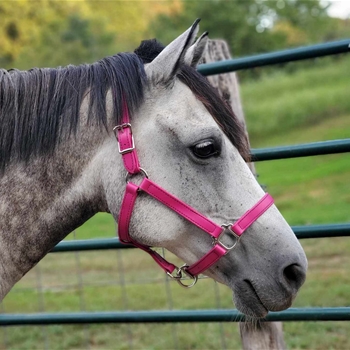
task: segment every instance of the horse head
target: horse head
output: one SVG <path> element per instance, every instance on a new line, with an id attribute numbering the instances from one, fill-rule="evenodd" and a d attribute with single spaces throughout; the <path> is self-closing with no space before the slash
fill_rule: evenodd
<path id="1" fill-rule="evenodd" d="M 164 48 L 154 41 L 144 42 L 135 52 L 143 60 L 146 79 L 143 102 L 131 115 L 132 133 L 140 164 L 154 182 L 217 224 L 233 223 L 252 207 L 264 196 L 264 192 L 247 166 L 248 147 L 243 129 L 230 109 L 203 77 L 196 72 L 195 68 L 205 49 L 207 38 L 206 32 L 194 43 L 198 28 L 198 21 L 193 26 Z M 307 262 L 304 252 L 290 227 L 274 204 L 251 224 L 235 246 L 203 272 L 215 280 L 232 288 L 235 305 L 241 312 L 254 317 L 264 317 L 268 311 L 284 310 L 290 306 L 305 278 Z M 154 246 L 165 248 L 185 261 L 187 267 L 200 259 L 212 248 L 213 238 L 197 226 L 155 198 L 140 190 L 131 213 L 129 229 L 131 240 L 145 247 Z M 115 163 L 116 173 L 109 169 L 103 178 L 108 208 L 117 220 L 121 205 L 123 188 L 114 184 L 121 179 L 123 168 L 121 156 Z M 234 245 L 237 237 L 224 230 L 220 238 L 225 246 Z M 140 184 L 144 172 L 128 176 L 128 180 Z M 110 153 L 116 152 L 116 144 L 113 138 Z"/>

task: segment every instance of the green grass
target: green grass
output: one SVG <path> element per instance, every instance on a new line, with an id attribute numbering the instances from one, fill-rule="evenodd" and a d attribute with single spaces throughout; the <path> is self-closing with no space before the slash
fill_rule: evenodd
<path id="1" fill-rule="evenodd" d="M 292 128 L 298 128 L 307 125 L 315 125 L 321 120 L 348 113 L 350 109 L 349 86 L 349 75 L 344 72 L 350 72 L 350 57 L 347 56 L 341 60 L 333 61 L 328 65 L 299 70 L 293 74 L 286 74 L 276 68 L 276 73 L 267 77 L 263 80 L 248 82 L 241 87 L 244 108 L 247 120 L 248 128 L 253 144 L 265 142 L 266 137 L 283 132 L 289 133 Z"/>
<path id="2" fill-rule="evenodd" d="M 194 289 L 186 290 L 168 280 L 149 257 L 140 250 L 90 252 L 50 254 L 22 279 L 5 299 L 2 305 L 4 312 L 11 313 L 41 312 L 131 310 L 232 308 L 231 293 L 226 287 L 214 283 L 208 279 L 202 279 Z M 337 66 L 328 66 L 286 76 L 280 73 L 256 83 L 249 83 L 242 88 L 252 139 L 253 148 L 350 137 L 350 111 L 349 84 L 345 88 L 345 80 L 349 80 L 344 72 L 349 71 L 349 61 L 341 61 Z M 5 327 L 0 330 L 0 348 L 7 349 L 131 349 L 216 349 L 220 348 L 237 349 L 241 348 L 237 324 L 232 323 L 218 324 L 209 323 L 201 324 L 189 324 L 49 326 L 41 327 Z M 350 222 L 350 193 L 349 189 L 350 169 L 350 158 L 348 154 L 343 154 L 256 163 L 260 181 L 274 197 L 278 207 L 291 225 L 345 222 Z M 294 303 L 295 307 L 350 306 L 350 238 L 301 240 L 309 260 L 309 270 L 307 280 Z M 350 322 L 286 322 L 283 327 L 288 349 L 350 349 Z M 82 239 L 115 236 L 115 223 L 110 215 L 98 214 L 66 239 Z M 326 98 L 327 91 L 332 95 L 342 95 Z M 249 105 L 249 99 L 254 100 L 254 106 Z"/>
<path id="3" fill-rule="evenodd" d="M 349 153 L 344 154 L 299 158 L 258 163 L 257 168 L 259 175 L 259 181 L 267 186 L 269 191 L 276 199 L 280 209 L 290 224 L 310 224 L 345 221 L 350 221 L 350 212 L 348 208 L 350 201 L 349 183 L 350 167 L 350 160 Z M 262 146 L 282 144 L 302 143 L 310 141 L 320 141 L 330 139 L 340 139 L 350 135 L 350 118 L 348 114 L 329 120 L 324 120 L 316 126 L 308 127 L 303 131 L 295 130 L 284 136 L 275 136 L 264 142 Z"/>

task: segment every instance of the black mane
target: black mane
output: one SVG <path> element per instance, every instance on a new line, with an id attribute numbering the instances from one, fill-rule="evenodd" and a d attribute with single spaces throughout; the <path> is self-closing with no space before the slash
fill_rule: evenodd
<path id="1" fill-rule="evenodd" d="M 154 39 L 143 41 L 134 53 L 121 53 L 117 55 L 105 58 L 91 65 L 69 66 L 61 68 L 35 68 L 28 71 L 7 70 L 0 70 L 0 175 L 4 170 L 7 164 L 12 160 L 27 162 L 31 156 L 46 155 L 52 153 L 57 145 L 72 134 L 76 133 L 79 121 L 79 113 L 82 101 L 85 97 L 89 96 L 89 110 L 88 121 L 96 123 L 102 127 L 107 127 L 106 103 L 107 90 L 111 89 L 113 100 L 113 117 L 116 125 L 120 123 L 122 114 L 123 97 L 127 102 L 130 115 L 139 107 L 143 100 L 143 89 L 147 80 L 143 65 L 150 62 L 163 50 L 164 46 Z M 177 77 L 187 85 L 204 105 L 245 159 L 249 158 L 248 148 L 243 127 L 233 113 L 231 108 L 222 100 L 218 93 L 201 74 L 191 67 L 182 65 Z"/>
<path id="2" fill-rule="evenodd" d="M 79 121 L 79 112 L 82 101 L 87 95 L 89 98 L 89 110 L 88 121 L 96 123 L 102 127 L 107 127 L 106 104 L 107 91 L 111 89 L 113 100 L 113 116 L 116 124 L 120 123 L 122 112 L 122 101 L 125 97 L 131 116 L 143 101 L 143 87 L 146 81 L 146 76 L 142 60 L 134 53 L 122 53 L 114 56 L 105 58 L 91 65 L 69 66 L 61 68 L 35 68 L 28 71 L 7 70 L 0 70 L 0 174 L 12 158 L 18 161 L 28 161 L 32 155 L 40 155 L 52 153 L 56 146 L 70 135 L 76 132 Z"/>

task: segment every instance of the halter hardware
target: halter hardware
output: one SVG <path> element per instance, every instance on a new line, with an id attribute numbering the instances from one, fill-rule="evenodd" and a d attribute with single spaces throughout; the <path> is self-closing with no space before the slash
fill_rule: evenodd
<path id="1" fill-rule="evenodd" d="M 118 130 L 122 130 L 126 128 L 130 128 L 130 130 L 132 130 L 131 125 L 130 123 L 122 123 L 124 124 L 118 125 L 113 127 L 113 131 Z"/>
<path id="2" fill-rule="evenodd" d="M 132 128 L 130 123 L 123 123 L 123 124 L 115 126 L 113 129 L 113 131 L 115 131 L 118 142 L 118 150 L 119 154 L 123 155 L 131 152 L 136 149 L 135 148 L 134 138 L 132 132 Z M 118 137 L 118 133 L 119 131 L 123 132 L 124 129 L 129 128 L 131 137 L 132 145 L 131 147 L 125 149 L 121 149 L 121 146 Z"/>
<path id="3" fill-rule="evenodd" d="M 240 235 L 239 237 L 231 228 L 233 224 L 231 223 L 229 224 L 222 224 L 221 226 L 223 229 L 221 234 L 216 238 L 213 237 L 213 241 L 212 244 L 214 245 L 218 244 L 222 247 L 227 250 L 226 254 L 225 255 L 230 251 L 236 246 L 240 239 Z M 220 239 L 226 232 L 229 232 L 234 238 L 234 243 L 230 246 L 228 246 L 221 242 Z"/>
<path id="4" fill-rule="evenodd" d="M 148 179 L 149 177 L 148 173 L 144 169 L 140 167 L 139 172 L 140 173 L 134 174 L 130 174 L 132 173 L 127 172 L 125 178 L 126 183 L 129 183 L 131 178 L 133 175 L 137 175 L 141 173 L 143 176 L 143 177 Z"/>
<path id="5" fill-rule="evenodd" d="M 175 272 L 175 275 L 173 275 L 174 272 L 172 273 L 167 272 L 167 274 L 170 278 L 175 280 L 179 285 L 185 288 L 190 288 L 194 286 L 197 282 L 198 280 L 198 276 L 196 275 L 194 276 L 187 272 L 186 270 L 189 266 L 186 264 L 185 264 L 180 267 L 176 267 Z M 194 281 L 192 281 L 190 284 L 186 284 L 182 281 L 188 279 L 184 279 L 184 274 Z"/>
<path id="6" fill-rule="evenodd" d="M 273 203 L 273 198 L 267 193 L 250 209 L 247 211 L 234 223 L 218 225 L 214 222 L 149 179 L 147 172 L 140 166 L 136 150 L 127 107 L 125 100 L 123 113 L 122 124 L 114 127 L 113 129 L 118 142 L 118 151 L 122 155 L 124 167 L 127 169 L 126 182 L 126 187 L 123 200 L 121 205 L 118 223 L 118 230 L 120 242 L 127 244 L 131 244 L 147 252 L 155 261 L 167 274 L 171 278 L 175 280 L 184 288 L 189 288 L 195 285 L 198 279 L 198 275 L 206 270 L 216 263 L 219 259 L 235 248 L 239 241 L 241 236 Z M 196 262 L 191 265 L 184 264 L 180 268 L 174 265 L 148 246 L 140 243 L 131 238 L 129 234 L 129 224 L 137 197 L 141 191 L 146 193 L 172 210 L 211 236 L 213 240 L 213 247 L 201 258 Z M 225 233 L 230 233 L 234 240 L 233 245 L 226 245 L 220 240 Z M 137 185 L 131 181 L 131 177 L 141 173 L 143 176 L 141 183 Z M 185 275 L 193 281 L 189 284 L 183 283 Z"/>

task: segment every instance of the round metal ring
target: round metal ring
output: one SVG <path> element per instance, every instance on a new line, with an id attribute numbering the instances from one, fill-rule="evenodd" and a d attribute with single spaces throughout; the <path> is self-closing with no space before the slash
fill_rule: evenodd
<path id="1" fill-rule="evenodd" d="M 138 173 L 132 174 L 127 172 L 125 179 L 127 184 L 129 182 L 131 177 L 137 175 L 141 173 L 144 177 L 148 179 L 149 178 L 148 174 L 144 169 L 140 167 L 140 171 Z"/>
<path id="2" fill-rule="evenodd" d="M 177 269 L 177 276 L 176 280 L 178 283 L 180 285 L 185 288 L 190 288 L 194 286 L 197 282 L 198 280 L 198 276 L 194 276 L 187 272 L 186 273 L 186 268 L 190 267 L 189 266 L 185 264 L 184 265 Z M 183 278 L 183 274 L 187 275 L 189 277 L 193 280 L 192 283 L 188 284 L 183 283 L 182 278 Z"/>

